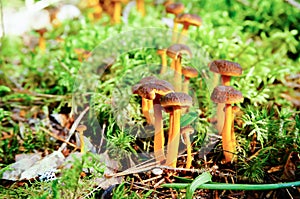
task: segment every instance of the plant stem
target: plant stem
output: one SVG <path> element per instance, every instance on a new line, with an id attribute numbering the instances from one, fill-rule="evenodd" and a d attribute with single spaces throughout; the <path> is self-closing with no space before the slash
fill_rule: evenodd
<path id="1" fill-rule="evenodd" d="M 293 187 L 300 186 L 300 181 L 297 181 L 293 182 L 284 183 L 270 184 L 236 184 L 218 183 L 214 183 L 214 182 L 202 184 L 197 187 L 199 189 L 203 189 L 222 190 L 269 190 L 276 189 L 289 188 Z M 185 189 L 191 184 L 189 183 L 174 183 L 170 184 L 166 184 L 160 185 L 163 187 L 168 188 Z"/>

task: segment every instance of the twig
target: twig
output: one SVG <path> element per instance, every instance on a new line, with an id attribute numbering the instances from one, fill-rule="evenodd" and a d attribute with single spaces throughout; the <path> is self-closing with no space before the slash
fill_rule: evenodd
<path id="1" fill-rule="evenodd" d="M 78 149 L 78 147 L 74 144 L 68 141 L 67 141 L 60 137 L 54 134 L 48 130 L 42 127 L 39 127 L 41 130 L 48 134 L 56 139 L 66 143 L 67 144 L 75 148 L 76 149 Z"/>
<path id="2" fill-rule="evenodd" d="M 285 0 L 285 2 L 289 3 L 291 5 L 300 10 L 300 3 L 296 2 L 298 1 L 292 0 Z"/>
<path id="3" fill-rule="evenodd" d="M 86 107 L 85 109 L 74 122 L 69 132 L 69 135 L 66 140 L 68 143 L 70 139 L 74 133 L 81 120 L 86 113 L 89 109 L 89 107 Z M 65 143 L 64 142 L 58 150 L 60 152 L 68 145 Z"/>

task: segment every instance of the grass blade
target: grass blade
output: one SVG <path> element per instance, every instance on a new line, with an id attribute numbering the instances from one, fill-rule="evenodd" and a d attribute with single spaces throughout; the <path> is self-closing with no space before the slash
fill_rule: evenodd
<path id="1" fill-rule="evenodd" d="M 209 172 L 205 172 L 203 173 L 199 176 L 187 187 L 186 198 L 188 199 L 192 199 L 192 197 L 195 191 L 199 186 L 208 182 L 211 182 L 211 177 L 212 177 L 210 173 Z"/>

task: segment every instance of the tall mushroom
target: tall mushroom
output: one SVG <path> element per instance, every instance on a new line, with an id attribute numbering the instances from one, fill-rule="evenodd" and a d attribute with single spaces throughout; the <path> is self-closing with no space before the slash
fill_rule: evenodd
<path id="1" fill-rule="evenodd" d="M 176 63 L 175 64 L 174 79 L 174 83 L 175 91 L 177 92 L 181 91 L 182 73 L 182 67 L 181 63 L 182 55 L 184 54 L 188 54 L 191 58 L 192 54 L 192 53 L 189 47 L 183 44 L 174 44 L 168 48 L 167 51 L 167 55 L 172 58 L 172 62 Z"/>
<path id="2" fill-rule="evenodd" d="M 161 106 L 167 109 L 172 112 L 173 117 L 171 118 L 170 123 L 174 126 L 170 127 L 172 130 L 172 132 L 169 132 L 169 137 L 167 149 L 167 157 L 166 164 L 173 167 L 176 167 L 178 152 L 179 143 L 180 137 L 180 124 L 181 108 L 184 108 L 192 106 L 192 98 L 188 95 L 186 93 L 175 92 L 167 94 L 161 98 Z"/>
<path id="3" fill-rule="evenodd" d="M 232 105 L 230 104 L 242 102 L 243 98 L 242 93 L 229 86 L 217 86 L 213 91 L 211 95 L 211 100 L 216 103 L 225 103 L 225 118 L 224 125 L 222 131 L 222 143 L 225 159 L 225 163 L 229 162 L 233 160 L 235 150 L 234 146 L 236 145 L 233 141 L 231 133 L 232 119 Z"/>
<path id="4" fill-rule="evenodd" d="M 190 78 L 194 78 L 198 76 L 198 72 L 195 68 L 189 67 L 183 67 L 182 70 L 182 74 L 184 75 L 184 79 L 182 91 L 183 92 L 188 94 L 188 93 Z"/>
<path id="5" fill-rule="evenodd" d="M 80 125 L 75 129 L 79 132 L 80 144 L 80 149 L 81 153 L 84 153 L 85 145 L 84 140 L 84 136 L 83 134 L 85 130 L 86 132 L 87 127 L 84 125 Z"/>
<path id="6" fill-rule="evenodd" d="M 179 43 L 182 42 L 182 38 L 185 36 L 186 36 L 189 26 L 194 26 L 198 27 L 202 25 L 202 20 L 198 15 L 194 14 L 188 14 L 184 13 L 186 14 L 181 14 L 177 16 L 176 21 L 178 23 L 183 24 L 183 28 L 180 35 L 179 42 Z"/>
<path id="7" fill-rule="evenodd" d="M 175 16 L 173 22 L 174 20 L 173 29 L 172 38 L 172 42 L 176 42 L 176 37 L 177 31 L 178 27 L 177 29 L 178 24 L 176 20 L 176 17 L 183 12 L 185 7 L 184 6 L 182 3 L 171 3 L 167 5 L 166 6 L 165 8 L 167 13 L 174 14 Z"/>
<path id="8" fill-rule="evenodd" d="M 181 134 L 183 137 L 184 138 L 187 150 L 187 154 L 186 167 L 188 170 L 191 166 L 192 162 L 192 150 L 190 138 L 190 133 L 191 135 L 194 131 L 194 130 L 191 126 L 188 126 L 181 128 Z"/>
<path id="9" fill-rule="evenodd" d="M 242 73 L 242 69 L 240 65 L 238 63 L 232 62 L 225 60 L 214 60 L 210 64 L 209 63 L 210 71 L 220 74 L 221 76 L 222 85 L 226 86 L 230 86 L 230 80 L 232 76 L 240 76 Z M 224 122 L 224 112 L 223 110 L 225 105 L 221 103 L 220 102 L 217 106 L 217 125 L 216 127 L 219 133 L 222 131 Z"/>
<path id="10" fill-rule="evenodd" d="M 138 87 L 134 89 L 134 94 L 139 94 L 140 96 L 149 100 L 153 100 L 154 114 L 155 119 L 154 120 L 155 133 L 154 136 L 154 155 L 157 161 L 161 161 L 165 160 L 164 149 L 164 138 L 163 127 L 162 112 L 162 108 L 160 102 L 160 98 L 165 95 L 169 93 L 174 92 L 172 86 L 167 82 L 166 81 L 157 79 L 149 78 L 148 81 L 144 80 Z"/>

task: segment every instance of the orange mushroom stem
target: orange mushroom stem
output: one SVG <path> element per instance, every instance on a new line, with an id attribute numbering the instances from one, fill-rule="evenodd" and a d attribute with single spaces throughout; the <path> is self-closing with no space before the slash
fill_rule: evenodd
<path id="1" fill-rule="evenodd" d="M 116 23 L 117 24 L 121 22 L 121 15 L 122 7 L 121 0 L 114 0 L 113 3 L 114 3 L 113 18 L 113 23 Z"/>
<path id="2" fill-rule="evenodd" d="M 39 41 L 38 46 L 39 44 L 39 48 L 43 53 L 46 49 L 46 41 L 44 35 L 47 31 L 47 30 L 46 28 L 42 28 L 44 29 L 40 29 L 36 31 L 38 32 L 40 37 L 39 36 Z"/>
<path id="3" fill-rule="evenodd" d="M 231 134 L 232 116 L 232 108 L 231 104 L 225 104 L 225 119 L 223 128 L 222 133 L 222 145 L 224 153 L 226 163 L 232 161 L 233 159 L 233 155 L 235 151 L 234 146 L 235 144 L 232 143 Z"/>
<path id="4" fill-rule="evenodd" d="M 142 14 L 140 15 L 145 16 L 145 4 L 144 0 L 136 0 L 137 8 L 137 10 Z"/>
<path id="5" fill-rule="evenodd" d="M 161 60 L 161 69 L 160 74 L 164 74 L 166 72 L 167 68 L 167 57 L 166 50 L 168 49 L 158 49 L 157 52 L 159 56 L 160 54 Z"/>

